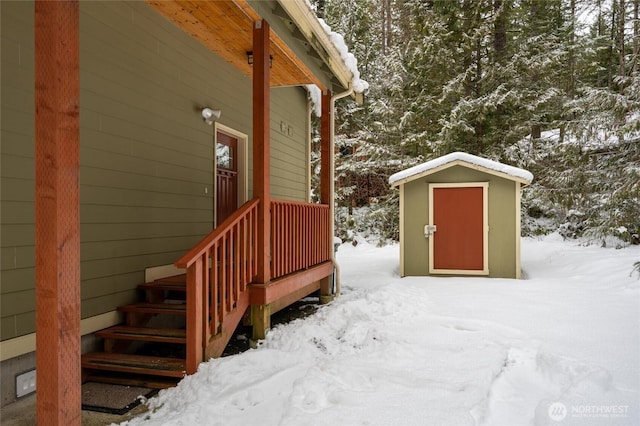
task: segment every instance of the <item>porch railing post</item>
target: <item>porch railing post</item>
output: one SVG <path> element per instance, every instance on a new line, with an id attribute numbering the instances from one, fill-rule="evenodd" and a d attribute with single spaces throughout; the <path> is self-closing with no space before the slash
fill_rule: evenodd
<path id="1" fill-rule="evenodd" d="M 203 307 L 203 280 L 202 269 L 209 266 L 204 264 L 202 256 L 187 268 L 187 274 L 187 347 L 186 374 L 193 374 L 197 371 L 198 365 L 203 361 L 204 345 L 203 337 L 204 329 L 204 325 L 203 320 L 204 316 Z"/>

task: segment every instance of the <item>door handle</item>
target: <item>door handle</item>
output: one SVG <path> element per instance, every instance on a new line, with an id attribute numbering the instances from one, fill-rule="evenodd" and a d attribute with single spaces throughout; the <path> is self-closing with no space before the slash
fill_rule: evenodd
<path id="1" fill-rule="evenodd" d="M 435 233 L 437 229 L 436 225 L 425 225 L 424 228 L 424 236 L 425 238 L 429 238 L 431 236 Z"/>

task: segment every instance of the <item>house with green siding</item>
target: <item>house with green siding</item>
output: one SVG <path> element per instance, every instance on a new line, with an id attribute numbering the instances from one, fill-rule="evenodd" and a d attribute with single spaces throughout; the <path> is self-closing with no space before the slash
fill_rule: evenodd
<path id="1" fill-rule="evenodd" d="M 3 406 L 22 395 L 16 386 L 16 375 L 38 367 L 38 401 L 52 387 L 59 390 L 64 379 L 48 384 L 36 348 L 47 347 L 46 335 L 58 333 L 81 336 L 82 378 L 111 380 L 125 375 L 164 387 L 195 371 L 199 362 L 219 355 L 241 320 L 254 325 L 254 339 L 263 338 L 273 313 L 316 291 L 327 301 L 335 294 L 333 242 L 333 161 L 332 116 L 334 102 L 343 96 L 362 97 L 353 91 L 359 75 L 345 63 L 345 48 L 334 43 L 305 0 L 196 2 L 174 1 L 78 2 L 79 24 L 70 27 L 77 35 L 77 74 L 63 76 L 79 86 L 76 117 L 78 161 L 72 172 L 77 173 L 77 189 L 49 188 L 46 176 L 60 176 L 58 167 L 45 151 L 51 142 L 41 135 L 54 131 L 39 118 L 46 113 L 40 97 L 66 95 L 45 92 L 48 76 L 37 67 L 58 53 L 39 44 L 38 19 L 46 23 L 55 20 L 31 1 L 1 2 L 1 182 L 0 347 Z M 79 322 L 67 330 L 48 328 L 44 303 L 49 283 L 38 273 L 55 267 L 55 262 L 40 245 L 49 226 L 66 227 L 64 214 L 47 213 L 43 206 L 51 196 L 50 191 L 62 191 L 62 199 L 78 199 L 78 221 L 67 226 L 79 237 L 77 251 L 61 267 L 79 271 L 77 283 L 61 282 L 54 297 L 63 298 L 66 286 L 79 291 Z M 310 204 L 310 167 L 311 91 L 318 90 L 314 100 L 322 106 L 321 131 L 322 141 L 321 204 Z M 144 341 L 184 345 L 184 357 L 147 359 L 135 352 Z M 59 241 L 59 251 L 67 250 L 66 240 Z M 62 358 L 54 350 L 46 356 Z"/>

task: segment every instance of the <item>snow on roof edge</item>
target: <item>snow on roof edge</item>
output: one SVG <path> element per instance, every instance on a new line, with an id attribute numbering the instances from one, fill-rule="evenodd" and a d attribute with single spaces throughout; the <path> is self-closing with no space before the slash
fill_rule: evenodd
<path id="1" fill-rule="evenodd" d="M 369 84 L 367 81 L 360 79 L 360 72 L 358 68 L 358 62 L 354 54 L 350 52 L 342 34 L 332 31 L 331 27 L 321 18 L 317 18 L 322 27 L 329 37 L 329 38 L 340 54 L 342 60 L 349 71 L 351 72 L 352 76 L 351 84 L 354 91 L 361 94 L 369 88 Z"/>
<path id="2" fill-rule="evenodd" d="M 445 165 L 455 161 L 461 161 L 495 171 L 523 180 L 528 184 L 532 182 L 533 178 L 533 174 L 526 170 L 487 159 L 463 152 L 455 152 L 426 162 L 394 174 L 389 177 L 389 184 L 393 186 L 397 182 L 407 179 L 411 177 Z"/>

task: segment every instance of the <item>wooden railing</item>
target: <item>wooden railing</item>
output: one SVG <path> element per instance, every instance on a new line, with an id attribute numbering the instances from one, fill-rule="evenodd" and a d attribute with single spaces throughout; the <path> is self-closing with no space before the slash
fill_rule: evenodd
<path id="1" fill-rule="evenodd" d="M 228 315 L 238 319 L 249 303 L 247 286 L 254 281 L 257 274 L 258 246 L 256 242 L 258 227 L 258 198 L 246 203 L 174 264 L 187 271 L 187 353 L 186 366 L 187 374 L 195 373 L 213 336 L 223 332 L 223 322 Z M 271 200 L 271 281 L 330 260 L 332 245 L 329 236 L 329 207 L 325 205 L 277 200 Z"/>
<path id="2" fill-rule="evenodd" d="M 271 200 L 271 249 L 272 253 L 271 270 L 271 280 L 276 279 L 291 273 L 302 270 L 321 263 L 330 259 L 332 244 L 329 238 L 329 228 L 330 222 L 328 205 L 316 204 L 279 200 Z"/>
<path id="3" fill-rule="evenodd" d="M 187 374 L 193 374 L 203 358 L 203 351 L 212 335 L 219 333 L 225 316 L 237 308 L 238 301 L 248 285 L 255 277 L 257 270 L 257 246 L 254 242 L 257 229 L 257 208 L 260 200 L 255 199 L 246 203 L 175 263 L 176 267 L 187 269 Z"/>

